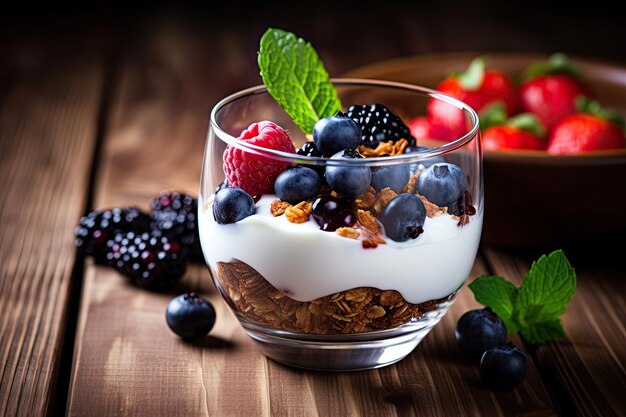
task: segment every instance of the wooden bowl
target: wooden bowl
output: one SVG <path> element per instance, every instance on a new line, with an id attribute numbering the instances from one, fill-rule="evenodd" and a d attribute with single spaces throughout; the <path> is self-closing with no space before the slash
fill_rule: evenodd
<path id="1" fill-rule="evenodd" d="M 553 156 L 541 151 L 486 151 L 484 155 L 484 172 L 486 211 L 482 242 L 507 246 L 524 246 L 570 242 L 626 231 L 626 217 L 621 212 L 626 206 L 626 150 L 605 151 L 573 156 Z M 345 77 L 384 79 L 403 82 L 434 88 L 452 70 L 465 68 L 479 53 L 450 53 L 403 58 L 373 64 L 350 71 Z M 571 57 L 584 73 L 584 80 L 590 85 L 601 104 L 626 113 L 626 68 L 609 63 Z M 520 80 L 523 70 L 532 62 L 548 59 L 546 54 L 487 54 L 490 66 L 506 72 L 516 81 Z"/>

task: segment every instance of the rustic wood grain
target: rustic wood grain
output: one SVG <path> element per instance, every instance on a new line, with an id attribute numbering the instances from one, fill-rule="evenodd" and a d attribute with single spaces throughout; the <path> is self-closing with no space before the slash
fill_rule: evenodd
<path id="1" fill-rule="evenodd" d="M 619 265 L 620 256 L 615 249 L 579 245 L 570 251 L 564 250 L 577 273 L 577 289 L 566 313 L 562 318 L 566 335 L 564 339 L 550 342 L 536 350 L 537 363 L 552 387 L 562 386 L 561 399 L 565 415 L 573 413 L 578 416 L 626 416 L 626 398 L 623 394 L 626 383 L 626 299 L 626 284 L 623 265 Z M 485 254 L 493 272 L 519 283 L 537 256 L 491 248 L 487 248 Z"/>
<path id="2" fill-rule="evenodd" d="M 45 416 L 49 411 L 59 368 L 60 353 L 65 330 L 75 252 L 73 244 L 73 229 L 85 205 L 96 136 L 96 127 L 103 80 L 102 61 L 93 53 L 99 48 L 92 45 L 82 50 L 78 57 L 72 56 L 76 51 L 69 47 L 55 55 L 50 52 L 61 46 L 60 42 L 42 42 L 23 45 L 18 51 L 0 48 L 6 78 L 11 85 L 3 85 L 0 112 L 0 187 L 2 198 L 0 216 L 0 415 L 15 416 Z"/>

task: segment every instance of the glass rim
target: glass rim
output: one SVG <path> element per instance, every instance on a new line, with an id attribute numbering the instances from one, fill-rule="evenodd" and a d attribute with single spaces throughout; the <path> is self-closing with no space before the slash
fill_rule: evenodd
<path id="1" fill-rule="evenodd" d="M 444 101 L 469 114 L 472 122 L 471 129 L 459 138 L 427 150 L 392 156 L 371 157 L 360 159 L 350 159 L 346 158 L 334 159 L 301 155 L 262 147 L 241 140 L 225 132 L 216 121 L 217 114 L 220 110 L 231 103 L 249 96 L 260 94 L 269 94 L 265 85 L 259 85 L 244 89 L 227 96 L 214 105 L 210 114 L 210 127 L 223 142 L 254 154 L 289 163 L 303 163 L 309 165 L 373 166 L 392 165 L 404 163 L 415 162 L 434 157 L 447 154 L 464 146 L 476 138 L 479 130 L 479 118 L 476 112 L 467 104 L 448 95 L 426 87 L 391 81 L 371 79 L 347 78 L 331 78 L 330 81 L 337 86 L 359 87 L 378 87 L 410 91 L 427 95 L 432 98 Z"/>

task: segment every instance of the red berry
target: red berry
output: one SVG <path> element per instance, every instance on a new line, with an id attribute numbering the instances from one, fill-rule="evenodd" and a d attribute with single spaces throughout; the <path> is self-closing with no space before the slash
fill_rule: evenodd
<path id="1" fill-rule="evenodd" d="M 468 69 L 468 73 L 472 73 L 473 79 L 473 85 L 468 85 L 462 75 L 449 76 L 440 83 L 437 90 L 464 102 L 478 112 L 490 104 L 502 101 L 509 116 L 515 113 L 517 109 L 516 90 L 510 78 L 503 72 L 492 69 L 484 70 L 484 62 L 482 68 L 478 67 L 475 60 Z M 430 100 L 427 109 L 428 121 L 430 125 L 429 133 L 432 138 L 450 141 L 458 138 L 468 131 L 468 121 L 461 109 L 440 100 Z"/>
<path id="2" fill-rule="evenodd" d="M 577 154 L 592 151 L 613 149 L 626 147 L 626 138 L 623 131 L 615 124 L 609 121 L 593 115 L 578 113 L 565 118 L 555 127 L 550 136 L 547 152 L 551 154 Z"/>
<path id="3" fill-rule="evenodd" d="M 407 125 L 409 128 L 412 136 L 419 140 L 420 139 L 430 138 L 429 128 L 430 130 L 428 119 L 424 116 L 420 116 L 411 120 Z"/>
<path id="4" fill-rule="evenodd" d="M 551 74 L 539 76 L 528 81 L 523 84 L 520 89 L 520 98 L 523 111 L 534 113 L 550 132 L 563 118 L 576 112 L 576 98 L 582 95 L 589 96 L 589 89 L 579 81 L 569 75 L 561 74 Z"/>
<path id="5" fill-rule="evenodd" d="M 223 168 L 227 178 L 228 186 L 239 187 L 252 196 L 264 194 L 273 193 L 275 179 L 289 164 L 258 155 L 248 151 L 244 151 L 228 144 L 223 156 L 224 162 Z M 251 125 L 242 132 L 238 139 L 260 147 L 291 153 L 295 153 L 295 148 L 287 132 L 281 127 L 270 121 L 262 121 Z"/>
<path id="6" fill-rule="evenodd" d="M 482 145 L 485 150 L 516 149 L 544 150 L 546 146 L 546 141 L 529 132 L 524 131 L 512 126 L 501 125 L 488 128 L 482 135 Z"/>

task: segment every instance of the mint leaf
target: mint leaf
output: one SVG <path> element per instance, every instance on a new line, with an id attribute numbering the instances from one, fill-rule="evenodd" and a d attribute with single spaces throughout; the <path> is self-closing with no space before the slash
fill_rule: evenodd
<path id="1" fill-rule="evenodd" d="M 304 133 L 312 133 L 314 125 L 319 119 L 333 115 L 342 108 L 335 89 L 330 81 L 329 76 L 312 45 L 292 33 L 277 29 L 269 28 L 261 38 L 258 59 L 258 63 L 263 81 L 270 94 L 292 118 Z"/>
<path id="2" fill-rule="evenodd" d="M 514 305 L 518 290 L 510 281 L 498 276 L 481 276 L 468 285 L 470 289 L 474 294 L 475 299 L 480 303 L 491 308 L 504 322 L 509 333 L 515 333 L 518 329 L 516 324 L 513 320 Z"/>
<path id="3" fill-rule="evenodd" d="M 558 319 L 554 319 L 549 321 L 532 324 L 522 329 L 521 333 L 525 340 L 534 344 L 541 344 L 553 339 L 559 338 L 564 336 L 564 330 L 561 321 Z"/>
<path id="4" fill-rule="evenodd" d="M 521 329 L 530 329 L 534 326 L 539 326 L 543 323 L 547 323 L 559 318 L 565 311 L 568 304 L 575 291 L 576 277 L 573 269 L 562 251 L 558 250 L 547 256 L 543 256 L 533 263 L 530 270 L 526 275 L 519 290 L 514 307 L 514 313 L 513 318 Z"/>

